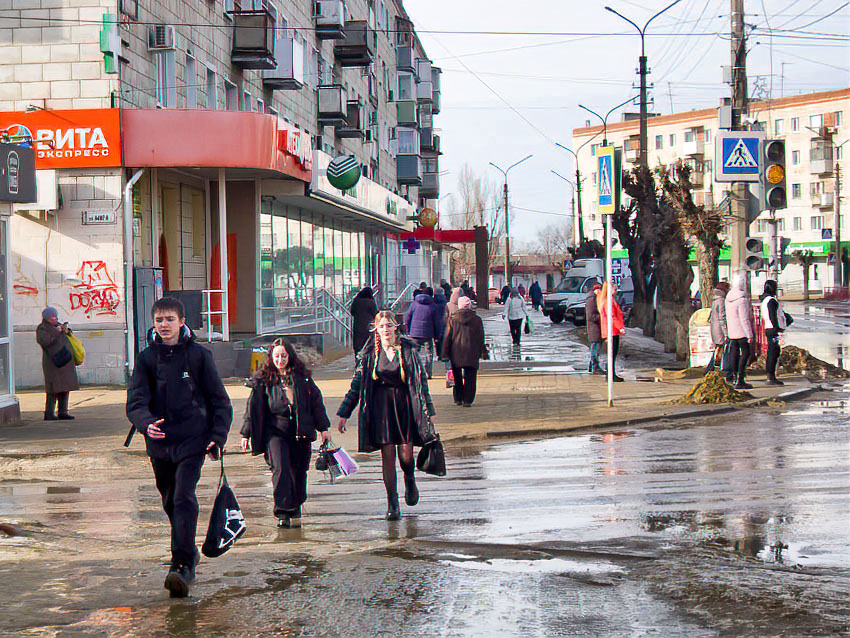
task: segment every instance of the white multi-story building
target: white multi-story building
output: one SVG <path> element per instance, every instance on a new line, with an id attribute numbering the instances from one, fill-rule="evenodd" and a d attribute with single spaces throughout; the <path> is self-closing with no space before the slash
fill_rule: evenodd
<path id="1" fill-rule="evenodd" d="M 0 4 L 0 134 L 7 140 L 35 147 L 40 202 L 16 208 L 8 220 L 10 288 L 2 303 L 10 304 L 15 333 L 14 360 L 18 385 L 40 385 L 40 356 L 32 334 L 45 305 L 56 306 L 86 344 L 88 355 L 80 374 L 83 382 L 122 383 L 135 351 L 143 345 L 149 305 L 162 290 L 180 293 L 196 317 L 203 308 L 201 333 L 244 336 L 318 330 L 345 337 L 346 303 L 362 285 L 376 286 L 385 300 L 404 287 L 406 270 L 434 272 L 431 245 L 412 256 L 403 254 L 400 234 L 412 230 L 415 212 L 439 198 L 439 141 L 433 119 L 440 109 L 440 70 L 430 63 L 400 0 L 13 0 Z M 328 164 L 340 157 L 353 157 L 363 176 L 355 185 L 340 191 L 328 177 Z"/>
<path id="2" fill-rule="evenodd" d="M 845 120 L 850 113 L 850 88 L 750 103 L 749 128 L 764 131 L 768 139 L 783 138 L 786 145 L 786 175 L 788 207 L 776 212 L 778 234 L 791 240 L 787 254 L 796 249 L 813 250 L 815 263 L 810 272 L 810 286 L 814 289 L 834 286 L 835 232 L 839 221 L 842 250 L 850 246 L 850 227 L 845 213 L 836 221 L 836 170 L 840 168 L 842 183 L 846 178 L 845 144 L 850 136 Z M 703 109 L 652 117 L 648 121 L 648 160 L 650 168 L 665 166 L 670 168 L 680 161 L 690 166 L 696 204 L 718 205 L 725 197 L 730 184 L 714 182 L 714 142 L 719 126 L 718 109 Z M 582 190 L 585 234 L 592 238 L 602 240 L 604 219 L 597 212 L 596 171 L 596 150 L 601 144 L 602 126 L 589 126 L 573 130 L 574 149 L 584 146 L 578 153 L 579 168 L 588 186 Z M 607 125 L 607 143 L 623 149 L 624 170 L 637 163 L 639 143 L 639 119 L 630 119 Z M 780 283 L 788 291 L 802 287 L 802 268 L 791 260 L 780 276 Z M 769 212 L 764 211 L 750 227 L 750 235 L 767 241 Z M 728 255 L 725 264 L 721 261 L 722 275 L 728 276 Z M 757 195 L 758 187 L 756 183 L 752 188 Z"/>

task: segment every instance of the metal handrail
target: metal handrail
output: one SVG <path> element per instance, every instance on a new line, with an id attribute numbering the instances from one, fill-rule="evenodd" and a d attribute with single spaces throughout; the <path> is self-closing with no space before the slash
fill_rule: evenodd
<path id="1" fill-rule="evenodd" d="M 402 291 L 397 297 L 396 300 L 389 304 L 388 308 L 391 312 L 395 312 L 395 308 L 397 304 L 405 298 L 409 290 L 415 287 L 413 283 L 409 283 Z"/>

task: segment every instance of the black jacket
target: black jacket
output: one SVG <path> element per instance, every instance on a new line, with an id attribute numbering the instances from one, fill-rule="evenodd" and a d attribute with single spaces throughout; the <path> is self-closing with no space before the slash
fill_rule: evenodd
<path id="1" fill-rule="evenodd" d="M 410 392 L 411 404 L 415 425 L 413 429 L 413 443 L 420 446 L 436 437 L 431 417 L 436 414 L 428 388 L 427 375 L 418 353 L 419 349 L 416 343 L 406 337 L 401 337 L 402 363 Z M 359 403 L 358 434 L 359 452 L 372 452 L 379 448 L 371 441 L 369 422 L 369 405 L 371 400 L 373 384 L 372 374 L 375 363 L 375 352 L 374 339 L 369 339 L 357 356 L 355 371 L 350 388 L 343 400 L 337 413 L 339 417 L 350 418 Z"/>
<path id="2" fill-rule="evenodd" d="M 330 424 L 321 392 L 313 380 L 293 373 L 293 387 L 295 395 L 296 439 L 313 441 L 317 440 L 317 431 L 323 432 L 329 430 Z M 241 435 L 251 440 L 252 453 L 256 455 L 264 453 L 266 445 L 266 429 L 272 426 L 272 415 L 270 410 L 267 384 L 255 376 L 248 382 L 252 389 L 246 408 Z"/>
<path id="3" fill-rule="evenodd" d="M 373 297 L 360 296 L 359 295 L 352 300 L 350 311 L 353 318 L 353 333 L 352 342 L 355 352 L 359 351 L 367 340 L 369 336 L 369 328 L 378 312 L 378 307 Z"/>
<path id="4" fill-rule="evenodd" d="M 173 346 L 165 345 L 157 335 L 148 341 L 150 345 L 139 355 L 129 383 L 126 410 L 127 416 L 135 428 L 145 436 L 147 451 L 151 457 L 168 459 L 176 461 L 195 454 L 203 454 L 210 441 L 224 446 L 232 420 L 232 407 L 210 352 L 196 343 L 190 330 L 184 327 L 177 344 Z M 165 439 L 157 440 L 147 437 L 147 426 L 160 418 L 166 419 L 160 427 L 165 433 Z"/>
<path id="5" fill-rule="evenodd" d="M 482 320 L 473 310 L 466 308 L 457 312 L 450 318 L 448 328 L 443 339 L 442 354 L 443 358 L 449 359 L 452 365 L 458 367 L 468 367 L 479 368 L 479 359 L 483 356 L 485 349 L 485 334 Z"/>

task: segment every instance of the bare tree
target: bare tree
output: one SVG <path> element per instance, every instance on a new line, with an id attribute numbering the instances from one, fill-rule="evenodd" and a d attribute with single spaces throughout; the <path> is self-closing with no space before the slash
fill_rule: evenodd
<path id="1" fill-rule="evenodd" d="M 811 265 L 814 263 L 814 254 L 812 250 L 808 249 L 806 250 L 793 250 L 792 255 L 801 266 L 803 273 L 803 292 L 804 300 L 809 300 L 809 274 Z"/>
<path id="2" fill-rule="evenodd" d="M 536 240 L 533 249 L 533 253 L 546 258 L 563 276 L 565 272 L 565 261 L 572 258 L 574 249 L 572 245 L 572 233 L 571 222 L 556 224 L 550 224 L 538 230 Z"/>

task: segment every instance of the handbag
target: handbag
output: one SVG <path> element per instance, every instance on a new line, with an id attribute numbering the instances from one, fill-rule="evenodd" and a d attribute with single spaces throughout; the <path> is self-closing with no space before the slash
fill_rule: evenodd
<path id="1" fill-rule="evenodd" d="M 446 468 L 444 450 L 439 435 L 436 435 L 435 438 L 425 443 L 420 450 L 416 463 L 416 467 L 423 472 L 437 476 L 446 476 Z"/>
<path id="2" fill-rule="evenodd" d="M 531 319 L 526 314 L 526 318 L 524 326 L 524 330 L 525 334 L 532 334 L 534 330 L 534 327 Z"/>
<path id="3" fill-rule="evenodd" d="M 318 451 L 318 455 L 315 462 L 315 469 L 318 471 L 324 472 L 328 471 L 331 463 L 332 455 L 330 448 L 330 440 L 326 441 L 323 441 Z"/>
<path id="4" fill-rule="evenodd" d="M 51 355 L 51 360 L 54 366 L 58 368 L 61 368 L 68 364 L 73 358 L 71 353 L 67 346 L 63 346 L 60 350 Z"/>
<path id="5" fill-rule="evenodd" d="M 239 505 L 234 494 L 228 484 L 224 471 L 223 454 L 220 454 L 221 468 L 218 490 L 214 503 L 205 539 L 201 549 L 204 555 L 211 558 L 221 556 L 230 549 L 239 537 L 243 535 L 247 527 Z"/>
<path id="6" fill-rule="evenodd" d="M 354 474 L 359 470 L 359 466 L 344 448 L 339 447 L 332 454 L 337 466 L 340 468 L 342 476 L 349 476 Z"/>
<path id="7" fill-rule="evenodd" d="M 83 363 L 85 356 L 85 349 L 82 343 L 73 333 L 69 332 L 67 335 L 68 343 L 68 348 L 70 349 L 75 365 L 80 365 Z"/>

